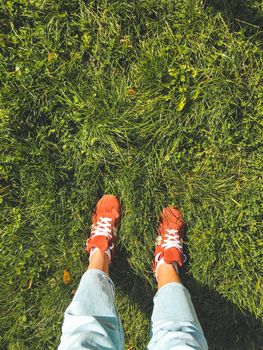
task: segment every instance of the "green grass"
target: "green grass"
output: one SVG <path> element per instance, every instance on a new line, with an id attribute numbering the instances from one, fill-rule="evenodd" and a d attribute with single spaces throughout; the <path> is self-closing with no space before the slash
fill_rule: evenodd
<path id="1" fill-rule="evenodd" d="M 126 333 L 127 349 L 143 349 L 146 344 L 154 290 L 154 279 L 150 271 L 159 213 L 164 204 L 180 205 L 188 225 L 186 247 L 191 258 L 184 275 L 185 282 L 191 293 L 211 350 L 260 350 L 263 341 L 262 326 L 263 307 L 262 254 L 262 156 L 263 72 L 262 29 L 263 7 L 261 1 L 184 1 L 174 0 L 114 1 L 16 0 L 1 2 L 0 7 L 0 89 L 1 222 L 0 264 L 1 268 L 0 295 L 1 314 L 0 329 L 0 348 L 4 350 L 53 349 L 58 345 L 64 310 L 70 301 L 86 265 L 85 242 L 89 229 L 91 212 L 98 198 L 105 192 L 118 194 L 124 207 L 119 235 L 118 256 L 112 276 L 117 288 L 116 298 Z M 67 286 L 63 284 L 63 272 L 66 268 L 70 273 L 73 281 Z"/>

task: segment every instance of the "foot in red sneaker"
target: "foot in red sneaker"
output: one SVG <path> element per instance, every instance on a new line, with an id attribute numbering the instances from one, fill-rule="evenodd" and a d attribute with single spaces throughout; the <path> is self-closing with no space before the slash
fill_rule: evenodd
<path id="1" fill-rule="evenodd" d="M 161 216 L 160 224 L 158 230 L 158 235 L 155 248 L 155 254 L 153 266 L 153 270 L 155 273 L 156 278 L 157 276 L 157 270 L 163 263 L 172 264 L 176 267 L 178 266 L 181 267 L 184 261 L 183 246 L 183 241 L 185 225 L 181 212 L 175 207 L 168 207 L 163 209 Z"/>
<path id="2" fill-rule="evenodd" d="M 90 256 L 91 257 L 96 248 L 100 249 L 100 250 L 105 252 L 109 257 L 110 262 L 113 256 L 114 256 L 115 250 L 116 234 L 118 225 L 119 225 L 121 213 L 121 209 L 119 200 L 116 196 L 112 195 L 104 195 L 97 203 L 96 207 L 92 216 L 91 234 L 87 241 L 87 247 L 86 249 Z"/>

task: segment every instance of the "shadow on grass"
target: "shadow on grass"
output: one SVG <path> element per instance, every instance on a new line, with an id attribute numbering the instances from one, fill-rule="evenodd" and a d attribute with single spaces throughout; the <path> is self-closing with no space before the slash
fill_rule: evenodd
<path id="1" fill-rule="evenodd" d="M 232 24 L 234 30 L 238 30 L 242 29 L 247 37 L 256 34 L 262 39 L 263 35 L 262 31 L 263 29 L 263 12 L 259 9 L 260 0 L 205 0 L 204 3 L 205 7 L 210 7 L 222 13 Z"/>
<path id="2" fill-rule="evenodd" d="M 182 278 L 185 285 L 189 291 L 199 319 L 202 326 L 209 345 L 209 350 L 261 350 L 263 342 L 262 322 L 254 317 L 248 312 L 242 312 L 233 304 L 214 291 L 204 286 L 200 286 L 188 272 L 186 268 L 182 273 Z M 126 250 L 122 247 L 118 249 L 118 259 L 115 260 L 112 270 L 112 276 L 115 283 L 129 298 L 138 305 L 143 313 L 150 319 L 153 305 L 152 300 L 156 291 L 146 280 L 135 274 L 128 263 Z"/>

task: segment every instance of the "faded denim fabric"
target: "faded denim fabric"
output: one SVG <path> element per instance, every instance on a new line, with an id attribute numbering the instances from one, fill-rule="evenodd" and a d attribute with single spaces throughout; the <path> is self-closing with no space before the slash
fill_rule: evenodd
<path id="1" fill-rule="evenodd" d="M 147 347 L 147 350 L 180 350 L 188 350 L 192 349 L 205 350 L 209 349 L 200 324 L 196 315 L 194 307 L 191 301 L 191 297 L 187 289 L 180 283 L 173 282 L 166 285 L 159 289 L 154 298 L 154 306 L 151 321 L 151 340 Z"/>
<path id="2" fill-rule="evenodd" d="M 112 281 L 106 274 L 99 270 L 92 269 L 85 272 L 81 280 L 76 293 L 70 305 L 66 310 L 64 317 L 64 322 L 62 328 L 62 335 L 60 344 L 57 350 L 103 349 L 108 349 L 120 350 L 124 349 L 124 337 L 120 319 L 116 310 L 114 300 L 114 286 Z"/>
<path id="3" fill-rule="evenodd" d="M 99 270 L 93 269 L 85 272 L 81 280 L 77 291 L 71 303 L 65 312 L 61 340 L 58 350 L 79 350 L 83 349 L 112 350 L 124 350 L 124 336 L 121 322 L 115 307 L 114 298 L 114 286 L 112 281 L 106 274 Z M 190 295 L 184 286 L 179 283 L 169 283 L 160 289 L 156 294 L 154 301 L 154 307 L 151 322 L 151 340 L 147 347 L 148 350 L 188 350 L 192 349 L 207 350 L 207 344 L 201 327 L 192 304 Z"/>

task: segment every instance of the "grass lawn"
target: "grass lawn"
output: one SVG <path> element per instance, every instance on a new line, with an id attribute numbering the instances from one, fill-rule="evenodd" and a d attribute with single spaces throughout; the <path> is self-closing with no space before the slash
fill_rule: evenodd
<path id="1" fill-rule="evenodd" d="M 263 342 L 262 322 L 263 314 L 263 279 L 262 191 L 263 151 L 262 123 L 263 107 L 263 6 L 261 0 L 129 0 L 116 1 L 50 0 L 5 0 L 0 3 L 0 225 L 1 229 L 0 256 L 1 275 L 0 284 L 0 350 L 32 350 L 55 349 L 59 342 L 63 312 L 70 301 L 86 265 L 85 242 L 89 230 L 91 213 L 98 198 L 104 193 L 116 193 L 122 201 L 123 214 L 118 243 L 118 258 L 113 266 L 112 277 L 116 285 L 116 299 L 125 330 L 127 349 L 143 349 L 146 344 L 155 285 L 151 270 L 152 254 L 160 209 L 167 204 L 179 205 L 187 222 L 186 248 L 190 257 L 182 275 L 191 294 L 211 350 L 261 350 Z M 65 269 L 71 277 L 69 285 L 62 282 Z"/>

